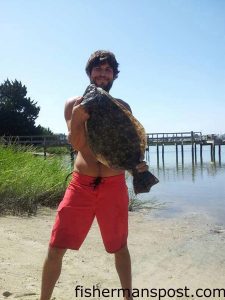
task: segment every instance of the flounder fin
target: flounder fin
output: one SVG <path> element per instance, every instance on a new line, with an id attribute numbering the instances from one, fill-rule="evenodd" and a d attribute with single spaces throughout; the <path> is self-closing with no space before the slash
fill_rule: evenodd
<path id="1" fill-rule="evenodd" d="M 92 84 L 88 85 L 83 95 L 84 96 L 88 95 L 87 94 L 95 92 L 97 88 L 96 88 L 95 84 Z"/>
<path id="2" fill-rule="evenodd" d="M 138 173 L 140 172 L 135 171 L 134 173 L 133 171 L 133 185 L 135 194 L 144 193 L 148 193 L 153 185 L 157 184 L 159 181 L 152 173 L 148 171 L 142 172 Z"/>
<path id="3" fill-rule="evenodd" d="M 98 154 L 97 153 L 96 157 L 98 161 L 109 168 L 112 167 L 110 165 L 107 161 L 102 155 Z"/>

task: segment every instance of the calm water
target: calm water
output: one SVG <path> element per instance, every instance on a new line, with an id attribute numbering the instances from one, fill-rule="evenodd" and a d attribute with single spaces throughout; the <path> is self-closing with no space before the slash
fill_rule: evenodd
<path id="1" fill-rule="evenodd" d="M 181 153 L 179 153 L 178 165 L 176 162 L 176 157 L 175 146 L 165 146 L 164 165 L 163 165 L 160 152 L 159 166 L 157 166 L 156 148 L 151 146 L 150 153 L 150 159 L 149 163 L 151 171 L 159 178 L 160 182 L 147 194 L 143 194 L 138 198 L 145 200 L 153 200 L 159 203 L 165 203 L 165 209 L 155 211 L 155 215 L 161 217 L 172 217 L 177 215 L 195 212 L 199 213 L 203 212 L 214 218 L 216 222 L 225 224 L 225 146 L 221 146 L 221 162 L 219 162 L 218 154 L 216 151 L 216 162 L 211 164 L 210 157 L 210 148 L 206 146 L 203 152 L 203 163 L 201 164 L 200 159 L 199 148 L 197 148 L 197 163 L 192 164 L 191 155 L 191 146 L 184 146 L 184 163 L 182 166 Z"/>
<path id="2" fill-rule="evenodd" d="M 206 146 L 203 150 L 203 163 L 201 164 L 200 160 L 199 147 L 197 150 L 197 163 L 192 164 L 191 155 L 191 146 L 184 146 L 184 163 L 182 166 L 181 155 L 179 151 L 178 164 L 176 162 L 176 157 L 175 146 L 165 146 L 164 165 L 163 165 L 160 152 L 159 167 L 157 164 L 156 147 L 150 147 L 150 161 L 148 162 L 152 173 L 159 178 L 160 182 L 151 189 L 150 193 L 138 195 L 139 200 L 153 201 L 159 204 L 165 203 L 164 208 L 153 212 L 156 217 L 176 217 L 174 216 L 190 213 L 207 213 L 210 217 L 214 218 L 216 222 L 225 224 L 225 146 L 221 146 L 221 164 L 219 161 L 217 151 L 216 154 L 216 162 L 211 164 L 210 157 L 210 148 Z M 66 164 L 69 165 L 69 156 L 66 159 Z M 130 180 L 128 180 L 128 186 L 132 185 Z"/>

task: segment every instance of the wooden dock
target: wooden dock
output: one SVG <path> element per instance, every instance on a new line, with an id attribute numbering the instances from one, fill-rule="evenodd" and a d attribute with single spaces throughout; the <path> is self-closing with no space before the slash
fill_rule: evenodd
<path id="1" fill-rule="evenodd" d="M 199 145 L 200 153 L 200 157 L 201 163 L 203 160 L 203 147 L 208 146 L 210 147 L 211 159 L 212 162 L 215 162 L 215 158 L 216 148 L 218 148 L 218 154 L 220 164 L 221 162 L 221 146 L 225 145 L 225 141 L 219 139 L 213 134 L 208 135 L 204 135 L 200 132 L 189 131 L 191 132 L 184 132 L 162 133 L 147 133 L 147 142 L 146 157 L 149 158 L 149 149 L 152 145 L 156 147 L 157 157 L 157 164 L 159 164 L 159 153 L 161 147 L 162 159 L 163 164 L 164 162 L 164 154 L 165 146 L 174 145 L 176 150 L 176 161 L 178 164 L 178 153 L 180 147 L 181 153 L 182 165 L 184 162 L 184 145 L 191 145 L 192 162 L 195 163 L 197 162 L 197 145 Z"/>

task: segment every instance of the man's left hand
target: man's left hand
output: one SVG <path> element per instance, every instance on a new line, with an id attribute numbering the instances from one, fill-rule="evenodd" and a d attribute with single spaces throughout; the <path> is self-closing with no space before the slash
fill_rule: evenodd
<path id="1" fill-rule="evenodd" d="M 148 171 L 149 167 L 145 161 L 143 161 L 137 165 L 136 168 L 138 172 L 143 172 Z"/>

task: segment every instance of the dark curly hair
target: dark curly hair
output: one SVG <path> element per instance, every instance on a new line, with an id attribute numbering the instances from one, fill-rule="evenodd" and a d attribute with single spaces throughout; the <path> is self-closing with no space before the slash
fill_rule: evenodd
<path id="1" fill-rule="evenodd" d="M 88 60 L 87 64 L 85 69 L 88 76 L 90 77 L 91 71 L 93 67 L 98 66 L 98 65 L 103 63 L 106 62 L 112 67 L 114 76 L 114 81 L 118 76 L 119 71 L 118 68 L 119 65 L 116 59 L 114 54 L 112 52 L 103 50 L 98 50 L 93 53 Z"/>

